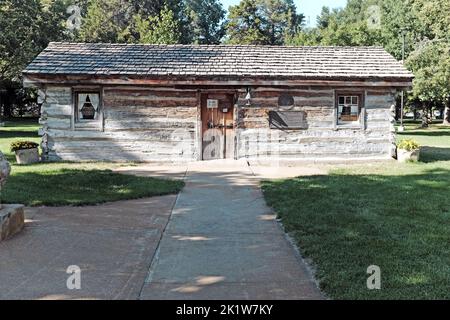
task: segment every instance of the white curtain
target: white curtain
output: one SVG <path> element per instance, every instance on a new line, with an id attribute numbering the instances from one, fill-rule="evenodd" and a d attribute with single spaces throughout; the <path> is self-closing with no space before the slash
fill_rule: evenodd
<path id="1" fill-rule="evenodd" d="M 91 93 L 87 94 L 83 94 L 81 93 L 79 94 L 78 95 L 78 119 L 83 119 L 83 117 L 81 111 L 82 108 L 88 97 L 91 103 L 95 110 L 95 117 L 93 118 L 97 119 L 97 115 L 99 104 L 99 94 Z"/>
<path id="2" fill-rule="evenodd" d="M 92 104 L 96 112 L 98 111 L 99 101 L 99 95 L 97 94 L 89 94 L 89 97 Z"/>
<path id="3" fill-rule="evenodd" d="M 83 117 L 81 113 L 81 110 L 85 102 L 86 102 L 87 94 L 78 94 L 78 119 L 82 119 Z"/>

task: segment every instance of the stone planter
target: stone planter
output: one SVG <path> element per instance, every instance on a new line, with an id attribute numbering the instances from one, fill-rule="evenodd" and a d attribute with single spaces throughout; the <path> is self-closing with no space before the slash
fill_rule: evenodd
<path id="1" fill-rule="evenodd" d="M 22 230 L 24 225 L 24 205 L 19 205 L 13 204 L 3 205 L 0 201 L 0 242 L 4 240 L 8 239 Z M 6 181 L 10 173 L 11 167 L 4 156 L 0 151 L 0 193 L 6 182 Z"/>
<path id="2" fill-rule="evenodd" d="M 4 206 L 0 210 L 0 242 L 6 240 L 10 238 L 21 231 L 24 226 L 24 206 L 17 204 L 2 205 Z"/>
<path id="3" fill-rule="evenodd" d="M 39 155 L 38 148 L 33 148 L 31 149 L 26 149 L 16 150 L 15 152 L 17 164 L 30 164 L 39 162 Z"/>
<path id="4" fill-rule="evenodd" d="M 417 162 L 419 159 L 420 153 L 420 149 L 413 150 L 409 151 L 401 149 L 397 149 L 397 160 L 402 163 L 410 161 Z"/>

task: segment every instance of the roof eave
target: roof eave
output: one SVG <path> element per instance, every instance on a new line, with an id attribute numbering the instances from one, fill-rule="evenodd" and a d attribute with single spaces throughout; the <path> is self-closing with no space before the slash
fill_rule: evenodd
<path id="1" fill-rule="evenodd" d="M 361 85 L 372 86 L 387 86 L 399 88 L 410 88 L 412 85 L 413 76 L 366 77 L 350 76 L 329 77 L 323 76 L 319 77 L 315 76 L 289 76 L 281 75 L 261 76 L 243 75 L 239 76 L 221 75 L 162 75 L 158 76 L 152 75 L 141 75 L 119 74 L 106 75 L 88 74 L 69 74 L 39 73 L 27 72 L 26 69 L 23 73 L 24 85 L 30 87 L 37 86 L 41 84 L 65 84 L 69 85 L 76 84 L 99 84 L 159 85 L 240 85 L 245 86 L 268 85 L 300 85 L 304 84 L 315 85 L 332 85 L 351 86 L 357 83 Z"/>

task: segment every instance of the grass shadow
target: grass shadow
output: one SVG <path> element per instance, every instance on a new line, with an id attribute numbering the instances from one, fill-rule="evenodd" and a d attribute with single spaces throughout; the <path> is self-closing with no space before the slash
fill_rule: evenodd
<path id="1" fill-rule="evenodd" d="M 32 138 L 39 138 L 38 132 L 24 131 L 1 131 L 0 136 L 0 138 L 6 138 L 10 139 L 11 138 L 15 139 Z"/>
<path id="2" fill-rule="evenodd" d="M 1 194 L 2 201 L 6 203 L 20 203 L 31 206 L 37 206 L 46 205 L 50 206 L 75 205 L 89 205 L 112 201 L 141 198 L 176 193 L 184 186 L 184 182 L 146 177 L 141 177 L 116 173 L 109 170 L 90 170 L 68 169 L 60 169 L 37 172 L 13 172 Z"/>
<path id="3" fill-rule="evenodd" d="M 435 147 L 423 146 L 425 147 L 421 147 L 420 156 L 420 162 L 429 163 L 439 161 L 450 161 L 450 148 L 445 148 Z"/>
<path id="4" fill-rule="evenodd" d="M 9 163 L 12 164 L 16 164 L 16 159 L 14 154 L 10 153 L 4 153 L 4 156 Z"/>
<path id="5" fill-rule="evenodd" d="M 38 124 L 39 118 L 7 118 L 9 119 L 4 119 L 5 127 L 14 127 L 18 126 L 23 127 L 36 127 Z"/>
<path id="6" fill-rule="evenodd" d="M 424 136 L 435 137 L 450 136 L 450 128 L 447 132 L 447 130 L 437 131 L 429 131 L 418 129 L 418 131 L 411 131 L 397 132 L 397 135 L 402 136 Z"/>

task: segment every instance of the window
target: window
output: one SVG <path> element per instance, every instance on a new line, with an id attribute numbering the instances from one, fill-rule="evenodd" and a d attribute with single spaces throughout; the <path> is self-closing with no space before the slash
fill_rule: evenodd
<path id="1" fill-rule="evenodd" d="M 77 99 L 75 117 L 76 122 L 81 122 L 94 121 L 99 120 L 100 102 L 100 97 L 99 93 L 77 93 Z"/>
<path id="2" fill-rule="evenodd" d="M 101 129 L 102 118 L 101 115 L 101 96 L 99 92 L 83 92 L 79 91 L 74 93 L 75 99 L 73 119 L 74 127 L 78 129 Z"/>
<path id="3" fill-rule="evenodd" d="M 337 124 L 340 125 L 353 125 L 351 124 L 359 125 L 360 121 L 361 110 L 362 102 L 362 95 L 359 95 L 341 94 L 337 96 Z"/>

